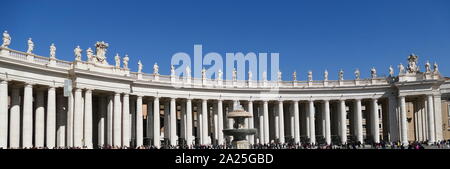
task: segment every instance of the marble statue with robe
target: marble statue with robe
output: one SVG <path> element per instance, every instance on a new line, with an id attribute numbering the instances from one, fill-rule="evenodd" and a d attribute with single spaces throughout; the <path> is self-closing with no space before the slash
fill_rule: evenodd
<path id="1" fill-rule="evenodd" d="M 106 55 L 107 49 L 109 46 L 109 44 L 102 41 L 103 42 L 97 42 L 96 45 L 96 53 L 94 62 L 97 64 L 107 65 L 108 64 L 106 60 Z M 117 67 L 117 63 L 116 61 L 116 65 Z"/>
<path id="2" fill-rule="evenodd" d="M 11 38 L 7 31 L 4 31 L 3 36 L 3 42 L 1 47 L 8 48 L 8 46 L 9 46 L 11 42 Z"/>
<path id="3" fill-rule="evenodd" d="M 251 81 L 252 80 L 252 76 L 253 76 L 251 71 L 249 71 L 248 74 L 248 80 Z"/>
<path id="4" fill-rule="evenodd" d="M 425 67 L 426 73 L 431 73 L 431 67 L 429 62 L 428 60 L 425 64 Z"/>
<path id="5" fill-rule="evenodd" d="M 401 62 L 398 66 L 399 72 L 399 74 L 404 74 L 405 72 L 405 68 Z"/>
<path id="6" fill-rule="evenodd" d="M 411 54 L 408 58 L 408 69 L 409 73 L 417 73 L 419 71 L 419 67 L 417 66 L 418 60 L 418 56 L 414 55 L 416 54 Z"/>
<path id="7" fill-rule="evenodd" d="M 356 69 L 354 73 L 355 74 L 355 78 L 356 80 L 360 80 L 361 76 L 361 73 L 359 69 Z"/>
<path id="8" fill-rule="evenodd" d="M 339 71 L 339 75 L 338 76 L 340 81 L 344 80 L 344 71 L 342 69 Z"/>
<path id="9" fill-rule="evenodd" d="M 437 73 L 439 72 L 438 67 L 438 65 L 435 61 L 434 66 L 434 71 L 432 72 Z"/>
<path id="10" fill-rule="evenodd" d="M 392 78 L 394 75 L 394 67 L 393 69 L 392 64 L 389 68 L 389 74 Z"/>
<path id="11" fill-rule="evenodd" d="M 377 73 L 375 68 L 373 67 L 371 70 L 371 76 L 372 78 L 376 78 L 377 77 Z"/>
<path id="12" fill-rule="evenodd" d="M 94 59 L 94 53 L 92 49 L 90 48 L 89 48 L 86 50 L 87 54 L 87 58 L 89 63 L 91 63 L 95 62 Z M 80 59 L 81 61 L 81 56 Z"/>
<path id="13" fill-rule="evenodd" d="M 237 80 L 237 72 L 235 68 L 233 68 L 232 75 L 232 80 L 235 81 Z"/>
<path id="14" fill-rule="evenodd" d="M 116 54 L 115 57 L 115 66 L 118 68 L 120 68 L 120 65 L 121 63 L 119 54 Z"/>
<path id="15" fill-rule="evenodd" d="M 202 79 L 206 79 L 206 70 L 207 69 L 203 68 L 201 73 L 202 75 Z"/>
<path id="16" fill-rule="evenodd" d="M 324 80 L 327 81 L 328 81 L 328 78 L 329 74 L 327 70 L 325 70 L 324 73 Z"/>
<path id="17" fill-rule="evenodd" d="M 29 38 L 28 41 L 28 46 L 27 53 L 31 54 L 33 52 L 34 48 L 34 41 L 33 43 L 32 38 Z"/>
<path id="18" fill-rule="evenodd" d="M 82 53 L 82 48 L 81 50 L 80 46 L 77 46 L 74 50 L 75 60 L 80 61 L 81 61 Z M 88 59 L 89 57 L 89 52 L 88 54 Z"/>
<path id="19" fill-rule="evenodd" d="M 143 65 L 140 59 L 138 62 L 138 73 L 142 73 L 143 67 Z"/>
<path id="20" fill-rule="evenodd" d="M 128 69 L 129 55 L 128 57 L 127 53 L 123 59 L 123 68 Z"/>
<path id="21" fill-rule="evenodd" d="M 171 76 L 175 76 L 175 69 L 174 65 L 171 65 L 170 69 L 171 75 Z"/>
<path id="22" fill-rule="evenodd" d="M 56 48 L 53 42 L 50 47 L 50 58 L 55 59 L 56 57 Z"/>
<path id="23" fill-rule="evenodd" d="M 153 67 L 153 74 L 158 75 L 159 75 L 159 67 L 157 63 L 155 63 Z"/>
<path id="24" fill-rule="evenodd" d="M 293 77 L 293 81 L 297 81 L 297 75 L 296 71 L 294 71 L 292 77 L 293 75 L 292 79 Z"/>

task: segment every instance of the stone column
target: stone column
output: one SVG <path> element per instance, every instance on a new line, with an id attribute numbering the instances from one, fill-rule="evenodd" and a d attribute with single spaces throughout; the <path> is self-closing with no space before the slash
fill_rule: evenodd
<path id="1" fill-rule="evenodd" d="M 179 138 L 181 138 L 185 140 L 187 140 L 186 133 L 186 106 L 184 101 L 181 101 L 180 104 L 180 134 Z"/>
<path id="2" fill-rule="evenodd" d="M 192 115 L 192 101 L 189 97 L 186 101 L 186 124 L 186 139 L 189 145 L 193 144 L 192 133 Z"/>
<path id="3" fill-rule="evenodd" d="M 85 97 L 84 102 L 85 100 L 85 104 L 84 109 L 85 107 L 84 114 L 84 145 L 88 148 L 92 149 L 93 148 L 92 131 L 93 130 L 92 123 L 93 125 L 92 118 L 93 118 L 92 111 L 92 91 L 91 89 L 87 89 L 85 92 Z"/>
<path id="4" fill-rule="evenodd" d="M 389 111 L 389 128 L 390 140 L 391 142 L 400 140 L 399 137 L 399 128 L 397 116 L 397 108 L 396 110 L 397 105 L 397 101 L 395 97 L 394 96 L 390 96 L 388 97 Z"/>
<path id="5" fill-rule="evenodd" d="M 400 115 L 401 133 L 401 140 L 402 144 L 407 145 L 409 144 L 408 139 L 408 131 L 407 122 L 406 105 L 405 96 L 401 96 L 399 97 L 400 103 Z"/>
<path id="6" fill-rule="evenodd" d="M 56 139 L 55 140 L 56 134 L 56 94 L 55 89 L 54 87 L 50 87 L 48 90 L 47 101 L 47 121 L 46 126 L 47 130 L 46 135 L 46 146 L 51 149 L 55 147 L 55 143 Z"/>
<path id="7" fill-rule="evenodd" d="M 45 133 L 45 114 L 44 95 L 44 91 L 40 89 L 36 92 L 35 107 L 35 134 L 34 132 L 35 140 L 35 147 L 44 147 Z"/>
<path id="8" fill-rule="evenodd" d="M 65 98 L 63 94 L 59 94 L 55 97 L 57 97 L 56 101 L 57 111 L 57 116 L 56 114 L 57 120 L 56 143 L 57 146 L 60 147 L 65 147 L 66 145 L 66 130 L 68 125 L 67 121 L 68 103 Z"/>
<path id="9" fill-rule="evenodd" d="M 107 109 L 107 144 L 111 146 L 113 145 L 113 120 L 114 104 L 113 100 L 114 100 L 112 96 L 108 96 L 107 99 L 107 104 L 108 102 Z"/>
<path id="10" fill-rule="evenodd" d="M 83 116 L 82 89 L 77 88 L 75 91 L 74 102 L 74 120 L 73 131 L 74 129 L 73 136 L 73 140 L 74 138 L 73 145 L 75 147 L 80 147 L 84 144 L 82 144 L 83 138 Z"/>
<path id="11" fill-rule="evenodd" d="M 356 99 L 354 103 L 355 113 L 355 119 L 356 119 L 355 123 L 356 133 L 355 132 L 357 141 L 361 142 L 362 143 L 364 142 L 363 137 L 363 133 L 362 116 L 361 99 Z"/>
<path id="12" fill-rule="evenodd" d="M 99 105 L 98 109 L 99 111 L 98 118 L 99 116 L 98 125 L 97 123 L 98 127 L 98 146 L 100 146 L 100 147 L 105 145 L 105 124 L 106 110 L 107 108 L 106 103 L 106 99 L 103 97 L 99 97 Z"/>
<path id="13" fill-rule="evenodd" d="M 33 146 L 32 144 L 33 128 L 33 88 L 32 84 L 25 84 L 24 91 L 23 113 L 22 132 L 22 147 L 25 148 L 29 148 Z"/>
<path id="14" fill-rule="evenodd" d="M 224 127 L 223 121 L 224 123 L 223 114 L 223 101 L 220 99 L 219 98 L 217 105 L 218 103 L 217 107 L 218 121 L 218 144 L 220 145 L 224 144 L 223 125 Z"/>
<path id="15" fill-rule="evenodd" d="M 315 130 L 315 113 L 314 102 L 315 101 L 311 100 L 309 102 L 309 116 L 310 124 L 309 122 L 310 128 L 309 126 L 310 130 L 310 142 L 311 144 L 315 144 L 316 143 Z"/>
<path id="16" fill-rule="evenodd" d="M 160 107 L 159 98 L 157 97 L 155 97 L 153 107 L 154 105 L 153 118 L 153 123 L 154 125 L 153 130 L 154 135 L 153 142 L 154 146 L 158 148 L 160 147 Z"/>
<path id="17" fill-rule="evenodd" d="M 258 107 L 259 124 L 259 142 L 260 144 L 264 144 L 265 137 L 264 136 L 264 120 L 263 109 L 263 105 L 262 104 L 258 105 L 259 109 Z"/>
<path id="18" fill-rule="evenodd" d="M 373 140 L 375 143 L 379 143 L 380 141 L 379 123 L 379 117 L 378 106 L 378 102 L 376 98 L 373 98 L 371 103 L 372 103 L 371 109 L 372 107 L 371 114 L 372 128 Z"/>
<path id="19" fill-rule="evenodd" d="M 329 100 L 324 100 L 323 106 L 324 116 L 323 118 L 325 119 L 325 139 L 327 144 L 330 145 L 331 143 L 331 133 L 330 110 Z"/>
<path id="20" fill-rule="evenodd" d="M 293 103 L 294 109 L 294 137 L 295 143 L 300 143 L 300 124 L 299 107 L 299 102 L 297 101 L 293 101 L 294 105 Z"/>
<path id="21" fill-rule="evenodd" d="M 262 143 L 267 144 L 270 142 L 269 133 L 269 123 L 268 106 L 268 102 L 269 101 L 265 100 L 263 102 L 264 116 L 263 114 L 264 118 L 264 142 Z"/>
<path id="22" fill-rule="evenodd" d="M 142 98 L 143 100 L 142 96 L 137 96 L 136 107 L 136 146 L 138 147 L 143 145 L 143 112 L 142 105 L 143 103 Z"/>
<path id="23" fill-rule="evenodd" d="M 250 129 L 254 128 L 254 116 L 253 105 L 253 101 L 251 100 L 249 100 L 248 105 L 248 112 L 253 116 L 249 118 L 249 128 L 252 128 Z M 250 144 L 254 144 L 254 135 L 250 135 L 249 138 L 249 142 Z M 221 132 L 223 131 L 218 131 Z"/>
<path id="24" fill-rule="evenodd" d="M 428 138 L 429 144 L 434 144 L 435 140 L 435 132 L 434 109 L 433 96 L 431 95 L 427 95 L 427 111 L 428 129 Z"/>
<path id="25" fill-rule="evenodd" d="M 176 133 L 176 124 L 177 120 L 176 111 L 176 98 L 171 98 L 170 105 L 170 143 L 173 147 L 174 146 L 177 144 Z"/>
<path id="26" fill-rule="evenodd" d="M 116 146 L 120 146 L 122 145 L 121 140 L 121 122 L 122 124 L 121 117 L 121 97 L 120 99 L 121 94 L 119 93 L 115 93 L 114 98 L 114 103 L 113 122 L 113 145 Z"/>
<path id="27" fill-rule="evenodd" d="M 282 145 L 285 141 L 284 126 L 284 110 L 283 101 L 280 100 L 278 103 L 279 122 L 279 140 L 281 144 L 282 142 Z"/>
<path id="28" fill-rule="evenodd" d="M 67 107 L 67 132 L 67 146 L 69 147 L 73 147 L 73 140 L 74 122 L 74 115 L 75 111 L 74 98 L 74 92 L 72 92 L 72 88 L 70 94 L 69 92 Z"/>
<path id="29" fill-rule="evenodd" d="M 200 144 L 203 144 L 203 120 L 202 109 L 201 111 L 202 107 L 202 102 L 201 102 L 197 104 L 197 138 L 199 139 L 197 139 Z"/>
<path id="30" fill-rule="evenodd" d="M 149 100 L 148 99 L 147 106 L 147 122 L 146 120 L 147 128 L 147 137 L 150 137 L 148 138 L 153 139 L 154 135 L 153 137 L 153 120 L 154 114 L 153 116 L 154 112 L 153 111 L 154 107 L 153 109 L 154 105 L 153 107 L 153 101 Z M 142 131 L 143 133 L 143 130 Z"/>
<path id="31" fill-rule="evenodd" d="M 164 128 L 164 139 L 169 139 L 170 141 L 170 126 L 171 128 L 170 123 L 170 102 L 164 101 L 163 99 L 164 109 L 164 126 L 163 124 Z"/>
<path id="32" fill-rule="evenodd" d="M 202 101 L 202 124 L 203 122 L 202 129 L 203 127 L 202 132 L 202 136 L 203 144 L 209 144 L 208 137 L 209 136 L 208 131 L 208 114 L 207 101 L 208 100 L 204 99 Z"/>
<path id="33" fill-rule="evenodd" d="M 123 96 L 122 116 L 122 142 L 123 146 L 129 147 L 130 145 L 130 115 L 129 117 L 130 111 L 129 103 L 130 97 L 129 99 L 129 94 L 125 93 Z"/>
<path id="34" fill-rule="evenodd" d="M 7 148 L 8 138 L 8 92 L 8 82 L 5 80 L 0 79 L 0 148 Z"/>
<path id="35" fill-rule="evenodd" d="M 435 127 L 436 133 L 435 137 L 436 141 L 442 141 L 443 139 L 442 119 L 442 112 L 441 105 L 442 107 L 441 99 L 441 95 L 435 95 L 433 96 L 434 100 L 434 105 L 435 115 L 434 113 L 435 119 Z"/>
<path id="36" fill-rule="evenodd" d="M 340 128 L 339 126 L 340 131 L 341 143 L 343 143 L 343 144 L 347 142 L 347 132 L 346 115 L 346 111 L 345 100 L 340 100 L 339 109 L 339 114 Z"/>
<path id="37" fill-rule="evenodd" d="M 20 110 L 20 92 L 19 88 L 15 87 L 12 88 L 11 99 L 10 118 L 10 140 L 9 138 L 10 144 L 10 148 L 19 148 L 20 146 L 20 121 L 21 117 Z"/>

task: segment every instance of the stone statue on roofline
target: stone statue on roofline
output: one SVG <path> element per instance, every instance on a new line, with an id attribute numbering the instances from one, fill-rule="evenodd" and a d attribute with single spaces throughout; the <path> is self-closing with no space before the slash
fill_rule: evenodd
<path id="1" fill-rule="evenodd" d="M 411 73 L 417 73 L 419 71 L 419 67 L 417 66 L 418 62 L 418 55 L 417 57 L 414 53 L 412 54 L 408 57 L 408 72 Z"/>
<path id="2" fill-rule="evenodd" d="M 171 72 L 171 76 L 175 76 L 175 70 L 174 65 L 171 65 L 170 72 Z"/>
<path id="3" fill-rule="evenodd" d="M 138 73 L 142 73 L 143 67 L 143 65 L 140 59 L 138 62 Z"/>
<path id="4" fill-rule="evenodd" d="M 11 37 L 6 30 L 5 32 L 4 30 L 3 37 L 3 42 L 1 47 L 8 48 L 9 44 L 10 46 L 11 41 Z"/>
<path id="5" fill-rule="evenodd" d="M 376 78 L 377 77 L 377 73 L 375 68 L 373 67 L 372 66 L 371 72 L 371 76 L 372 78 Z"/>
<path id="6" fill-rule="evenodd" d="M 121 63 L 119 54 L 116 54 L 115 57 L 115 66 L 118 68 L 120 68 L 120 65 Z"/>
<path id="7" fill-rule="evenodd" d="M 354 73 L 355 74 L 355 78 L 356 80 L 360 80 L 360 70 L 358 69 L 356 69 Z"/>
<path id="8" fill-rule="evenodd" d="M 297 81 L 297 75 L 296 71 L 294 71 L 292 77 L 293 75 L 293 81 Z"/>
<path id="9" fill-rule="evenodd" d="M 389 74 L 392 78 L 394 75 L 394 67 L 393 69 L 392 64 L 389 68 Z"/>
<path id="10" fill-rule="evenodd" d="M 344 80 L 344 71 L 342 69 L 339 71 L 339 75 L 338 76 L 340 81 Z"/>
<path id="11" fill-rule="evenodd" d="M 56 47 L 53 42 L 50 47 L 50 58 L 55 59 L 56 57 Z"/>
<path id="12" fill-rule="evenodd" d="M 129 55 L 128 57 L 127 53 L 123 59 L 123 68 L 128 69 Z"/>
<path id="13" fill-rule="evenodd" d="M 34 48 L 34 41 L 33 43 L 32 38 L 29 38 L 28 41 L 28 46 L 27 53 L 31 54 L 33 52 Z"/>
<path id="14" fill-rule="evenodd" d="M 435 61 L 434 66 L 434 71 L 432 72 L 436 73 L 439 73 L 438 66 L 438 65 Z"/>
<path id="15" fill-rule="evenodd" d="M 399 75 L 406 73 L 405 72 L 405 68 L 401 62 L 398 66 L 399 70 Z"/>
<path id="16" fill-rule="evenodd" d="M 159 75 L 159 67 L 157 63 L 155 63 L 153 67 L 153 74 L 158 75 Z"/>
<path id="17" fill-rule="evenodd" d="M 328 78 L 329 74 L 327 70 L 325 70 L 324 73 L 324 81 L 328 81 Z"/>
<path id="18" fill-rule="evenodd" d="M 235 81 L 237 80 L 237 72 L 235 68 L 233 68 L 232 75 L 232 80 Z"/>
<path id="19" fill-rule="evenodd" d="M 219 69 L 218 72 L 217 80 L 222 80 L 223 73 L 221 69 Z"/>
<path id="20" fill-rule="evenodd" d="M 97 64 L 108 65 L 107 61 L 106 60 L 107 57 L 106 56 L 107 49 L 109 46 L 109 44 L 103 41 L 101 42 L 97 42 L 96 45 L 96 53 L 94 61 Z M 116 63 L 117 65 L 117 62 Z"/>
<path id="21" fill-rule="evenodd" d="M 425 64 L 425 67 L 426 73 L 431 73 L 431 66 L 428 60 Z"/>
<path id="22" fill-rule="evenodd" d="M 81 50 L 80 46 L 77 46 L 74 50 L 75 60 L 77 61 L 81 61 L 82 53 L 82 48 Z M 89 52 L 88 54 L 88 59 L 89 57 Z"/>

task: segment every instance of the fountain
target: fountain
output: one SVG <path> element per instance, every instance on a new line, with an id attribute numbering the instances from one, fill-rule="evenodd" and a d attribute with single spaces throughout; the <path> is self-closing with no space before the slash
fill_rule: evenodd
<path id="1" fill-rule="evenodd" d="M 257 130 L 253 128 L 252 129 L 248 128 L 244 128 L 244 120 L 247 118 L 252 117 L 252 114 L 243 110 L 242 106 L 238 103 L 236 107 L 235 107 L 233 111 L 228 113 L 227 118 L 231 118 L 234 119 L 234 124 L 232 129 L 224 129 L 223 131 L 224 135 L 229 136 L 233 136 L 233 138 L 232 142 L 233 148 L 240 149 L 248 149 L 251 147 L 247 139 L 246 141 L 246 136 L 256 134 Z"/>

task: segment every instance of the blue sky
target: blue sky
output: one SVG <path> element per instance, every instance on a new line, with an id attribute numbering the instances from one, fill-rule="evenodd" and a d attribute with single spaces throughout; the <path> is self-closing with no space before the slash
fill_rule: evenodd
<path id="1" fill-rule="evenodd" d="M 436 61 L 440 64 L 440 71 L 446 76 L 450 76 L 450 70 L 447 66 L 450 61 L 450 0 L 345 0 L 275 1 L 239 1 L 235 0 L 211 1 L 202 0 L 184 1 L 167 0 L 163 1 L 125 0 L 108 1 L 104 0 L 9 0 L 2 2 L 2 13 L 0 17 L 0 31 L 8 30 L 13 39 L 10 48 L 25 51 L 27 38 L 32 37 L 35 44 L 35 54 L 48 56 L 49 45 L 54 42 L 57 47 L 57 58 L 73 61 L 73 48 L 79 44 L 83 49 L 92 48 L 97 40 L 109 42 L 108 59 L 112 64 L 116 52 L 123 56 L 126 52 L 130 57 L 130 66 L 135 72 L 139 58 L 144 62 L 144 72 L 152 73 L 152 65 L 158 61 L 161 74 L 169 74 L 171 56 L 177 52 L 185 52 L 193 55 L 193 44 L 203 44 L 203 53 L 217 52 L 225 56 L 225 52 L 280 52 L 280 66 L 283 73 L 283 79 L 290 80 L 292 71 L 296 70 L 300 80 L 307 80 L 307 70 L 313 70 L 315 79 L 322 79 L 323 70 L 328 69 L 331 79 L 336 79 L 339 68 L 345 70 L 345 79 L 353 79 L 353 73 L 356 68 L 360 69 L 363 77 L 369 77 L 370 67 L 376 67 L 379 75 L 387 74 L 389 65 L 397 66 L 401 62 L 406 64 L 406 57 L 413 52 L 420 56 L 419 60 L 422 70 L 425 60 Z"/>

